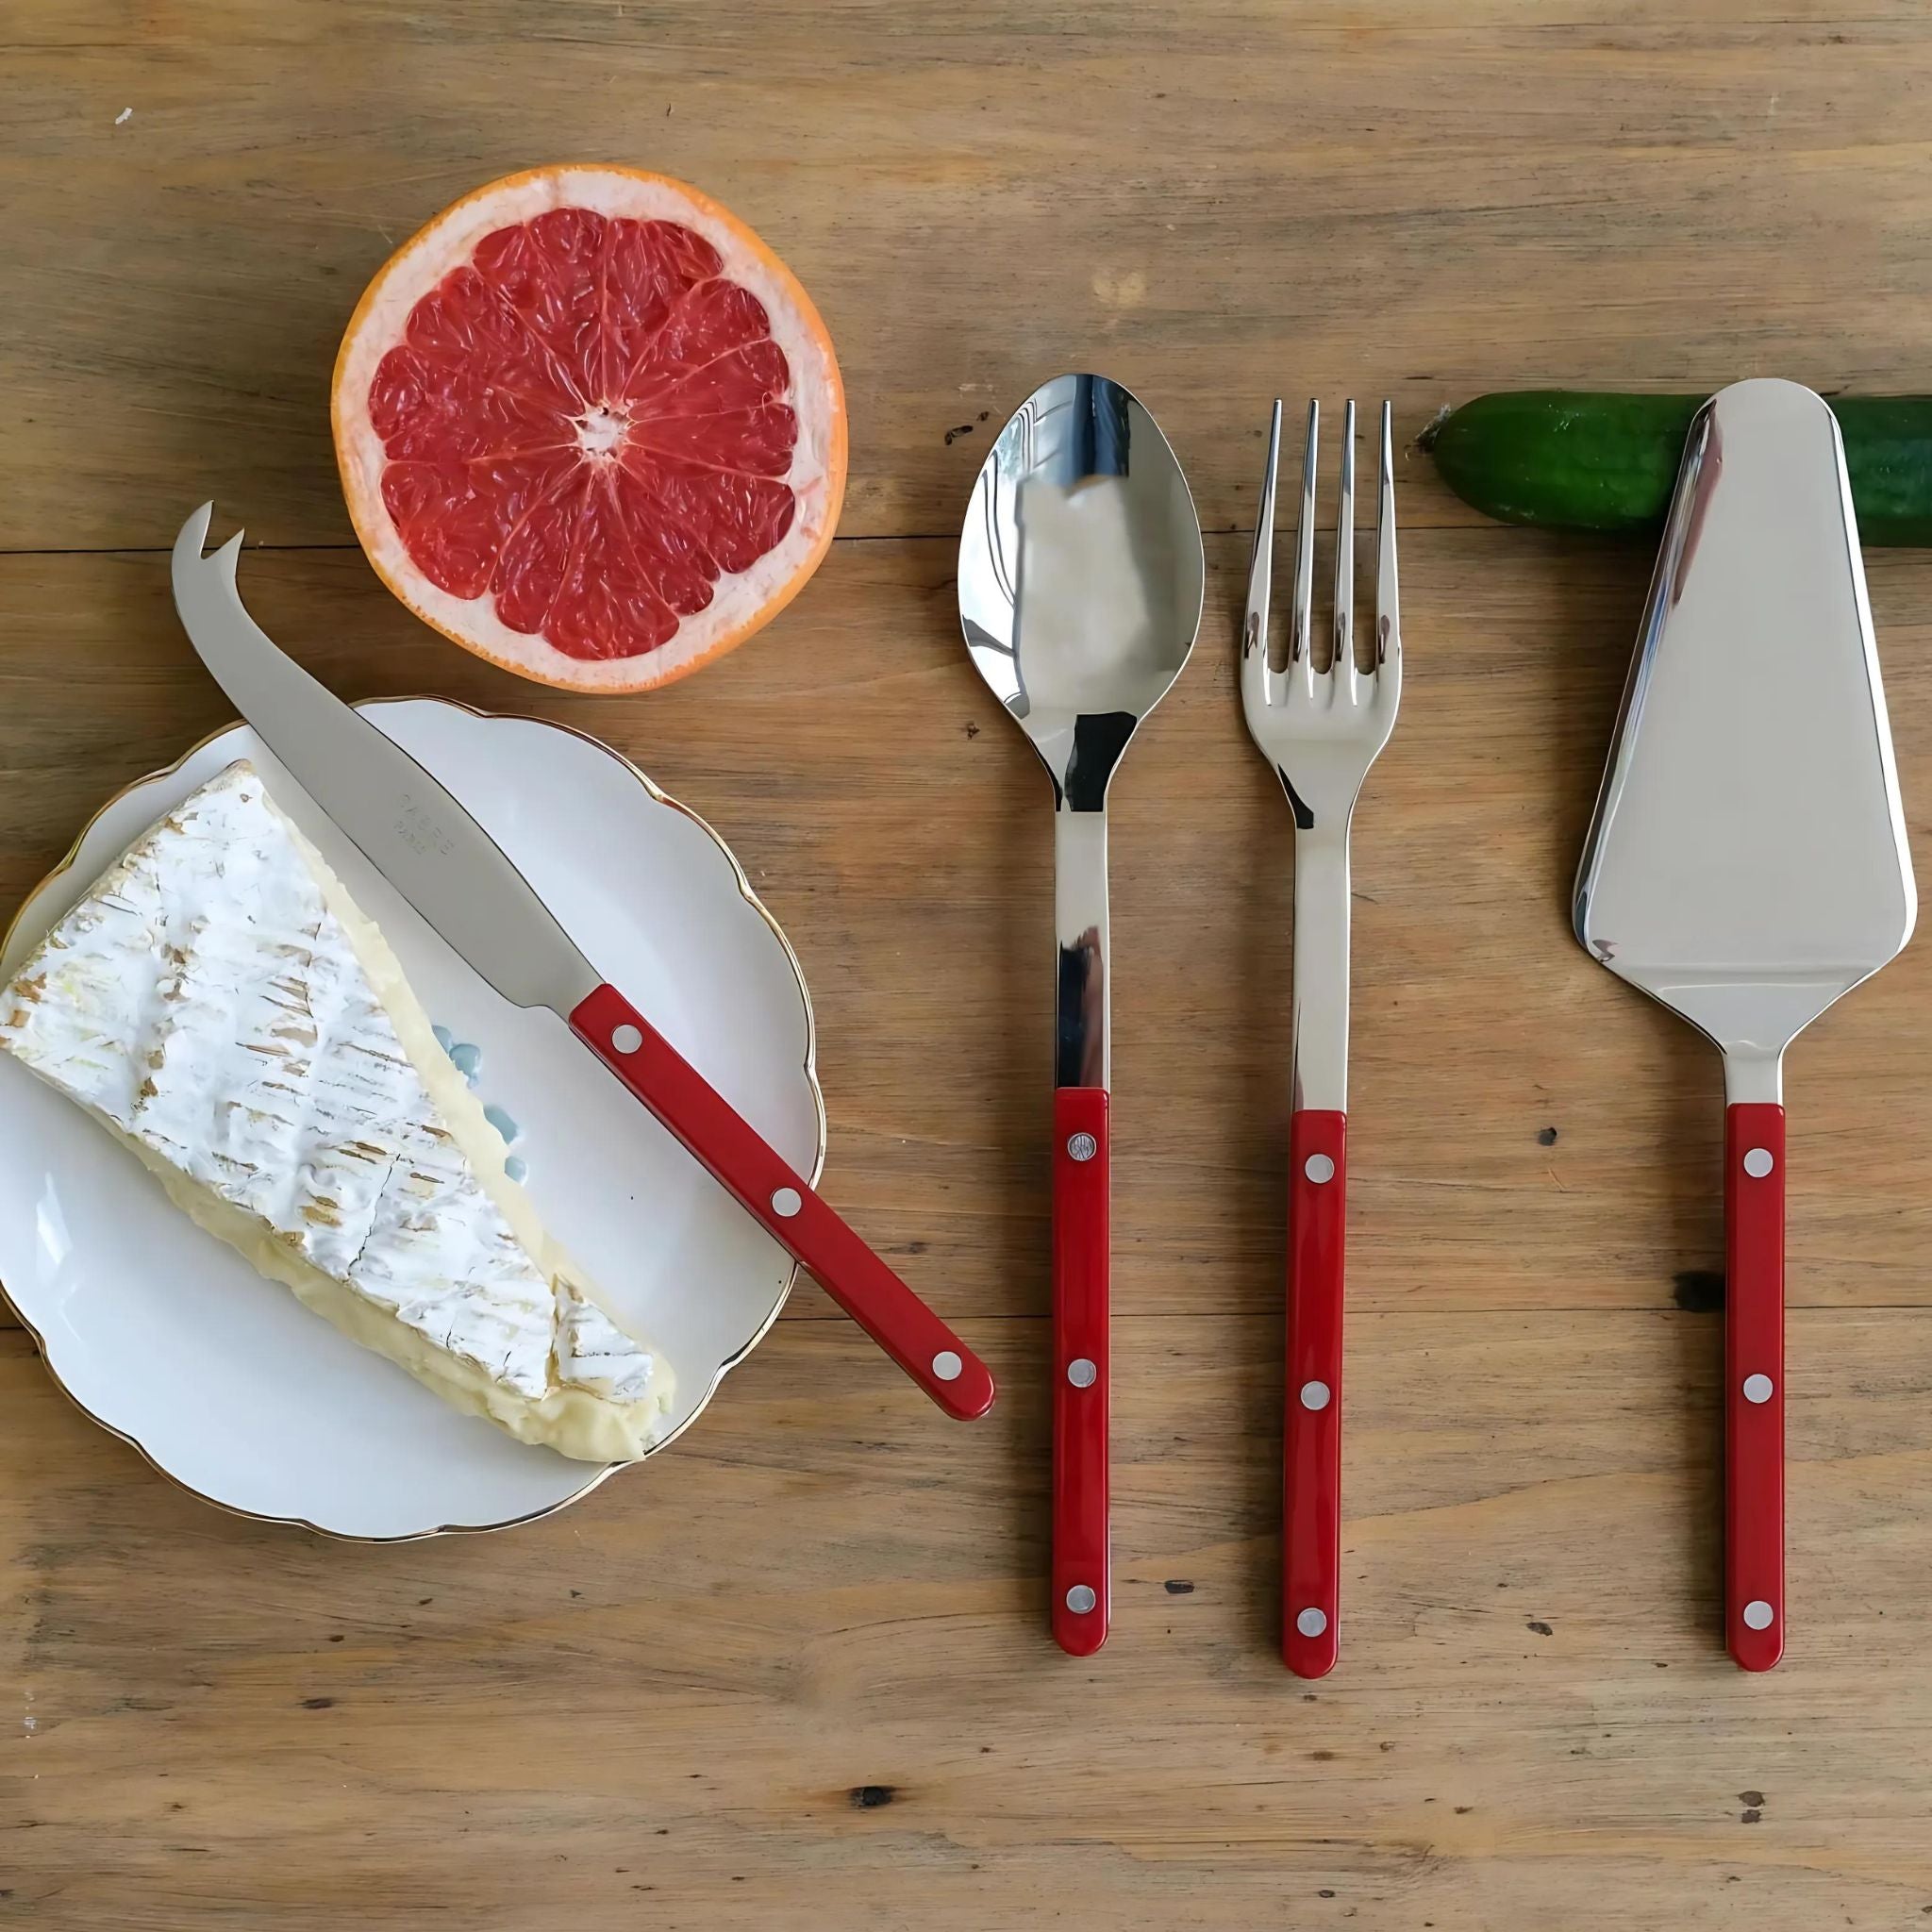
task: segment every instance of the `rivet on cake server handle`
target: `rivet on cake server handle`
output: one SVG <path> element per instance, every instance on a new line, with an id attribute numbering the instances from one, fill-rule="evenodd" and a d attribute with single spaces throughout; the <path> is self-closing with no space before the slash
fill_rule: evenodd
<path id="1" fill-rule="evenodd" d="M 338 827 L 477 973 L 514 1005 L 551 1008 L 684 1146 L 947 1414 L 963 1421 L 985 1414 L 996 1395 L 989 1369 L 628 1001 L 600 976 L 506 854 L 446 789 L 374 724 L 342 703 L 279 650 L 247 614 L 235 581 L 242 534 L 205 557 L 212 503 L 190 516 L 173 546 L 172 574 L 176 610 L 197 653 L 238 710 Z"/>

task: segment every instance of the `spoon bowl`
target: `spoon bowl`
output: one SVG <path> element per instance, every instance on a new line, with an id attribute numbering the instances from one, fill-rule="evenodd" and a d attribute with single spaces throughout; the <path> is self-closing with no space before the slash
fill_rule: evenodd
<path id="1" fill-rule="evenodd" d="M 1098 810 L 1127 740 L 1174 681 L 1191 650 L 1202 614 L 1205 565 L 1198 520 L 1181 467 L 1153 417 L 1128 390 L 1102 375 L 1074 374 L 1056 377 L 1032 392 L 1001 431 L 979 472 L 961 539 L 958 590 L 966 643 L 981 676 L 1028 737 L 1072 809 Z"/>

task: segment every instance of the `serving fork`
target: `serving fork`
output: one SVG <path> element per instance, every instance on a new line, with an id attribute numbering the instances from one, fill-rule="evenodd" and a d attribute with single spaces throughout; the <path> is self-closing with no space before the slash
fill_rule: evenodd
<path id="1" fill-rule="evenodd" d="M 1370 668 L 1357 669 L 1354 630 L 1355 403 L 1345 405 L 1337 528 L 1332 649 L 1318 666 L 1311 618 L 1319 403 L 1309 405 L 1297 531 L 1293 601 L 1283 663 L 1271 657 L 1269 624 L 1282 404 L 1274 403 L 1241 647 L 1241 689 L 1248 732 L 1283 784 L 1294 824 L 1293 966 L 1287 1407 L 1283 1531 L 1283 1657 L 1289 1668 L 1303 1678 L 1325 1674 L 1337 1657 L 1341 1507 L 1341 1418 L 1350 933 L 1350 824 L 1363 779 L 1393 730 L 1401 687 L 1391 409 L 1385 401 L 1380 418 L 1374 632 Z"/>

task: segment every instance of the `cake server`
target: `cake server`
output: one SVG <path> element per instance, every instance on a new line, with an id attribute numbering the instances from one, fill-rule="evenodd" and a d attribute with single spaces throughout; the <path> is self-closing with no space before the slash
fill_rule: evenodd
<path id="1" fill-rule="evenodd" d="M 1059 375 L 1035 391 L 1000 432 L 973 490 L 959 547 L 958 595 L 963 635 L 975 668 L 1032 743 L 1053 781 L 1056 808 L 1056 918 L 1058 944 L 1053 1170 L 1054 1437 L 1051 1621 L 1056 1641 L 1072 1655 L 1090 1655 L 1105 1641 L 1109 1622 L 1108 1449 L 1109 1050 L 1107 798 L 1111 778 L 1134 731 L 1170 688 L 1191 650 L 1201 619 L 1205 568 L 1200 527 L 1181 468 L 1153 418 L 1126 389 L 1098 375 Z"/>
<path id="2" fill-rule="evenodd" d="M 510 859 L 453 795 L 400 747 L 283 654 L 248 616 L 235 582 L 241 533 L 208 557 L 202 554 L 214 506 L 208 503 L 189 517 L 174 545 L 171 575 L 177 612 L 201 659 L 251 726 L 338 826 L 458 955 L 505 998 L 521 1007 L 549 1007 L 688 1150 L 946 1413 L 961 1420 L 985 1414 L 996 1392 L 988 1368 L 580 952 Z"/>
<path id="3" fill-rule="evenodd" d="M 1757 378 L 1720 391 L 1696 415 L 1689 437 L 1573 908 L 1577 937 L 1598 960 L 1693 1024 L 1724 1052 L 1725 1082 L 1725 1636 L 1731 1655 L 1747 1671 L 1775 1665 L 1785 1642 L 1783 1272 L 1786 1135 L 1780 1068 L 1789 1042 L 1835 1001 L 1897 955 L 1913 930 L 1916 898 L 1840 434 L 1822 398 L 1791 382 Z"/>

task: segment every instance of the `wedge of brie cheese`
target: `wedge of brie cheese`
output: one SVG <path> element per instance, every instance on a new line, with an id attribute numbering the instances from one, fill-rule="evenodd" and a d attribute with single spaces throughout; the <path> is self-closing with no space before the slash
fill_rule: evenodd
<path id="1" fill-rule="evenodd" d="M 440 1045 L 390 946 L 244 761 L 230 766 L 146 832 L 48 935 L 0 997 L 0 1047 L 88 1110 L 133 1151 L 188 1213 L 347 1335 L 394 1362 L 458 1408 L 488 1418 L 521 1440 L 595 1462 L 638 1457 L 663 1427 L 674 1378 L 659 1354 L 623 1329 L 544 1231 L 527 1195 L 504 1173 L 505 1144 Z"/>

